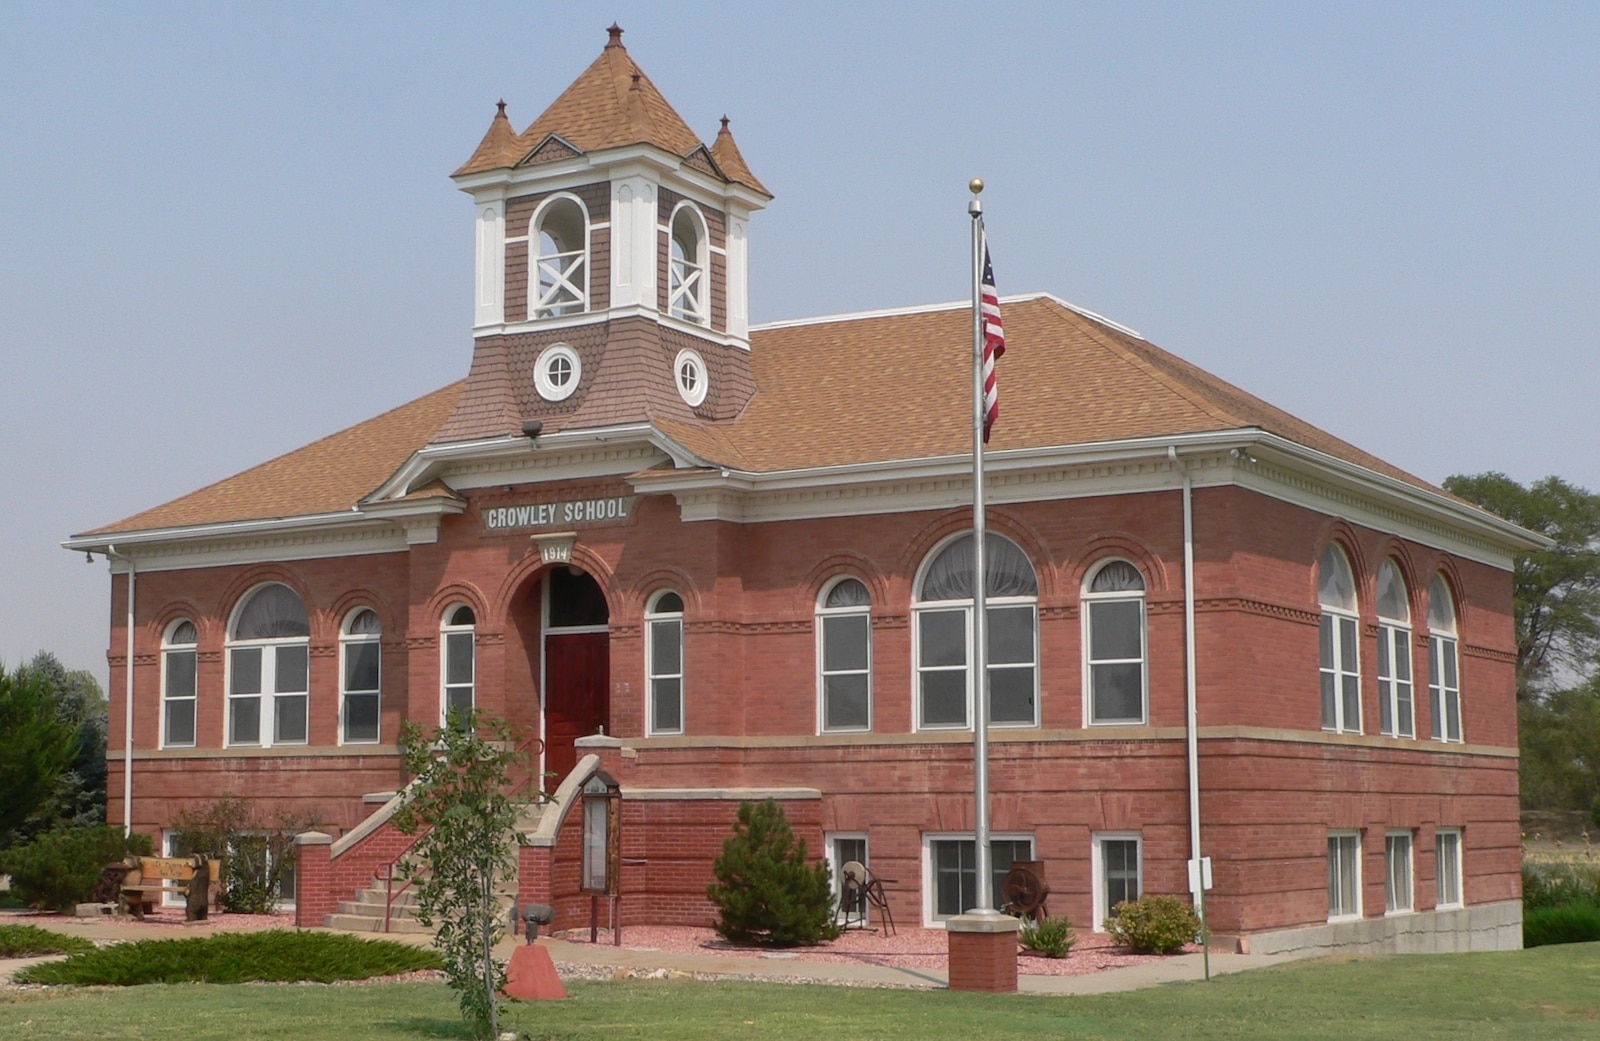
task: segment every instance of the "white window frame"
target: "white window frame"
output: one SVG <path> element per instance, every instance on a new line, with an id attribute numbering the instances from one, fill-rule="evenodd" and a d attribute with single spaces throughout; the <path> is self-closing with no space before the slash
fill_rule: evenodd
<path id="1" fill-rule="evenodd" d="M 463 601 L 457 601 L 450 604 L 440 616 L 439 659 L 439 726 L 447 725 L 449 713 L 449 694 L 452 689 L 467 689 L 470 696 L 469 709 L 475 711 L 477 707 L 476 632 L 477 608 Z M 449 683 L 450 643 L 448 636 L 453 635 L 468 634 L 471 653 L 471 680 L 466 683 Z M 470 611 L 474 620 L 470 623 L 454 624 L 449 620 L 463 607 Z"/>
<path id="2" fill-rule="evenodd" d="M 259 584 L 240 597 L 229 620 L 225 650 L 225 685 L 227 708 L 224 724 L 224 743 L 226 747 L 307 747 L 310 743 L 310 637 L 284 637 L 242 640 L 233 636 L 245 607 L 266 588 L 277 584 L 289 590 L 300 602 L 307 615 L 308 629 L 310 614 L 301 595 L 286 583 L 274 581 Z M 290 647 L 304 647 L 306 655 L 306 690 L 291 691 L 277 689 L 277 650 Z M 277 703 L 279 698 L 304 698 L 306 739 L 301 740 L 277 740 Z M 260 691 L 234 694 L 235 651 L 257 650 L 260 658 Z M 255 698 L 258 704 L 258 740 L 254 742 L 233 741 L 235 703 Z"/>
<path id="3" fill-rule="evenodd" d="M 1429 690 L 1432 740 L 1448 743 L 1462 743 L 1464 739 L 1464 721 L 1462 717 L 1460 659 L 1457 631 L 1458 617 L 1453 593 L 1443 575 L 1436 575 L 1429 587 Z M 1442 587 L 1451 615 L 1449 628 L 1435 627 L 1433 601 L 1435 587 Z M 1447 722 L 1453 706 L 1456 723 L 1455 732 L 1450 734 Z M 1445 676 L 1452 670 L 1455 674 L 1455 685 L 1446 685 Z M 1453 669 L 1445 669 L 1446 659 L 1453 665 Z"/>
<path id="4" fill-rule="evenodd" d="M 866 854 L 860 861 L 868 870 L 871 878 L 871 847 L 868 833 L 863 831 L 825 832 L 824 837 L 825 861 L 829 866 L 836 921 L 842 898 L 842 863 L 839 858 L 835 846 L 836 841 L 861 841 Z M 862 917 L 862 928 L 867 927 L 870 923 L 872 909 L 870 904 L 866 904 L 863 909 Z"/>
<path id="5" fill-rule="evenodd" d="M 937 917 L 935 911 L 937 905 L 935 891 L 937 876 L 932 855 L 934 842 L 957 841 L 976 843 L 975 833 L 969 831 L 923 832 L 921 844 L 922 878 L 922 906 L 923 928 L 945 929 L 946 917 Z M 990 837 L 991 850 L 995 842 L 1025 842 L 1029 844 L 1030 856 L 1022 859 L 1037 860 L 1037 841 L 1034 833 L 1020 832 L 991 832 Z M 965 913 L 967 909 L 962 909 L 957 913 Z"/>
<path id="6" fill-rule="evenodd" d="M 1357 830 L 1336 829 L 1328 831 L 1325 863 L 1330 902 L 1328 921 L 1333 922 L 1357 920 L 1363 918 L 1362 865 L 1363 853 L 1361 832 Z M 1354 907 L 1348 908 L 1335 906 L 1333 887 L 1336 870 L 1342 886 L 1346 871 L 1350 874 L 1350 886 Z M 1353 848 L 1347 852 L 1344 847 L 1349 843 Z M 1334 842 L 1340 843 L 1336 849 Z"/>
<path id="7" fill-rule="evenodd" d="M 160 650 L 161 678 L 160 748 L 195 748 L 198 743 L 198 627 L 192 619 L 186 617 L 173 620 L 164 631 Z M 194 679 L 194 690 L 186 696 L 172 696 L 169 689 L 169 662 L 173 657 L 187 654 L 193 659 L 192 672 Z M 170 737 L 168 723 L 169 714 L 176 702 L 188 701 L 191 738 L 186 742 L 175 742 Z M 173 637 L 177 630 L 186 624 L 193 628 L 196 634 L 194 643 L 173 643 Z"/>
<path id="8" fill-rule="evenodd" d="M 581 198 L 569 192 L 557 192 L 542 200 L 530 219 L 528 237 L 529 262 L 528 266 L 527 307 L 529 320 L 582 314 L 590 310 L 590 292 L 592 225 L 587 207 Z M 583 242 L 582 247 L 545 255 L 541 250 L 541 238 L 543 223 L 551 210 L 566 201 L 576 205 L 581 216 Z M 540 292 L 545 273 L 552 278 L 553 284 L 549 292 Z M 576 299 L 559 301 L 563 288 L 571 293 Z M 581 277 L 576 279 L 571 276 L 581 266 Z"/>
<path id="9" fill-rule="evenodd" d="M 1413 833 L 1410 829 L 1391 829 L 1385 832 L 1385 915 L 1411 914 L 1415 908 L 1415 845 Z"/>
<path id="10" fill-rule="evenodd" d="M 1392 559 L 1386 558 L 1378 568 L 1378 595 L 1374 598 L 1378 616 L 1377 639 L 1377 670 L 1380 710 L 1380 733 L 1386 736 L 1411 739 L 1415 737 L 1415 689 L 1414 664 L 1411 651 L 1410 594 L 1403 572 Z M 1404 615 L 1384 613 L 1382 592 L 1386 571 L 1399 586 Z"/>
<path id="11" fill-rule="evenodd" d="M 1147 609 L 1148 579 L 1136 563 L 1121 557 L 1100 560 L 1087 574 L 1081 591 L 1082 665 L 1083 715 L 1085 727 L 1147 725 L 1149 720 L 1148 616 Z M 1098 604 L 1136 601 L 1138 605 L 1140 652 L 1138 659 L 1106 659 L 1100 662 L 1092 658 L 1092 636 L 1094 607 Z M 1136 718 L 1097 718 L 1094 665 L 1135 664 L 1140 665 L 1140 715 Z M 1107 566 L 1118 562 L 1127 564 L 1139 573 L 1144 588 L 1137 592 L 1129 591 L 1089 592 L 1092 582 Z"/>
<path id="12" fill-rule="evenodd" d="M 699 325 L 709 325 L 710 311 L 710 255 L 709 226 L 699 208 L 690 201 L 678 202 L 671 213 L 666 226 L 666 239 L 668 282 L 667 312 L 669 317 Z M 692 259 L 686 256 L 681 259 L 674 256 L 673 249 L 676 242 L 675 229 L 679 219 L 684 214 L 691 221 L 696 238 L 696 256 Z"/>
<path id="13" fill-rule="evenodd" d="M 1329 543 L 1344 565 L 1345 575 L 1351 579 L 1353 607 L 1323 603 L 1320 594 L 1322 556 L 1318 558 L 1317 574 L 1321 616 L 1319 623 L 1319 703 L 1321 699 L 1321 678 L 1331 676 L 1333 683 L 1333 719 L 1329 719 L 1323 706 L 1322 730 L 1340 733 L 1362 734 L 1361 708 L 1359 591 L 1355 587 L 1354 572 L 1347 552 L 1336 543 Z M 1355 684 L 1356 719 L 1348 720 L 1344 702 L 1345 684 L 1352 679 Z M 1321 661 L 1321 634 L 1323 625 L 1328 629 L 1332 664 Z M 1353 659 L 1352 669 L 1344 669 L 1346 649 Z"/>
<path id="14" fill-rule="evenodd" d="M 1144 893 L 1143 850 L 1142 833 L 1134 831 L 1115 831 L 1111 832 L 1096 832 L 1091 835 L 1091 875 L 1093 906 L 1092 932 L 1106 933 L 1105 923 L 1110 916 L 1113 905 L 1109 899 L 1108 884 L 1104 859 L 1104 844 L 1108 842 L 1134 842 L 1136 846 L 1136 890 L 1139 897 Z"/>
<path id="15" fill-rule="evenodd" d="M 676 736 L 686 733 L 686 715 L 684 610 L 660 612 L 659 603 L 668 595 L 676 596 L 681 604 L 684 597 L 674 589 L 662 589 L 651 595 L 644 619 L 646 641 L 645 656 L 646 690 L 647 694 L 646 715 L 647 736 Z M 678 727 L 674 729 L 657 728 L 656 723 L 657 681 L 677 680 L 678 714 Z M 675 627 L 678 650 L 678 673 L 655 672 L 655 645 L 669 627 Z"/>
<path id="16" fill-rule="evenodd" d="M 571 396 L 577 389 L 582 377 L 582 364 L 580 356 L 568 343 L 555 343 L 545 348 L 537 358 L 534 368 L 535 389 L 541 397 L 550 402 L 559 402 Z M 550 375 L 551 366 L 558 361 L 564 361 L 568 366 L 568 375 L 566 381 L 558 383 Z"/>
<path id="17" fill-rule="evenodd" d="M 944 540 L 927 553 L 913 582 L 912 623 L 913 728 L 918 731 L 959 731 L 972 729 L 974 718 L 975 687 L 974 682 L 974 599 L 920 600 L 924 579 L 932 565 L 951 544 L 973 534 L 969 529 Z M 1024 729 L 1040 727 L 1040 647 L 1038 596 L 990 596 L 985 598 L 986 612 L 991 616 L 999 610 L 1025 608 L 1031 613 L 1032 663 L 987 663 L 990 672 L 1028 668 L 1032 673 L 1032 719 L 1025 721 L 988 722 L 989 729 Z M 961 613 L 963 621 L 964 660 L 962 664 L 951 666 L 926 666 L 922 664 L 922 615 L 942 612 Z M 925 673 L 962 670 L 965 677 L 964 722 L 928 724 L 923 721 L 923 701 L 922 678 Z M 1014 546 L 1032 566 L 1037 588 L 1037 569 L 1019 545 L 1002 535 L 996 535 Z"/>
<path id="18" fill-rule="evenodd" d="M 1457 909 L 1465 906 L 1464 877 L 1464 832 L 1460 827 L 1439 827 L 1435 829 L 1436 861 L 1436 909 Z M 1455 892 L 1453 901 L 1443 899 L 1443 879 L 1450 877 Z M 1447 844 L 1453 845 L 1453 865 L 1447 863 L 1445 848 Z"/>
<path id="19" fill-rule="evenodd" d="M 161 834 L 161 856 L 168 858 L 174 858 L 178 856 L 177 847 L 177 829 L 169 828 L 163 828 Z M 187 902 L 185 894 L 163 889 L 160 895 L 160 905 L 164 908 L 187 907 Z"/>
<path id="20" fill-rule="evenodd" d="M 674 360 L 673 367 L 674 383 L 683 401 L 692 408 L 697 407 L 704 403 L 709 391 L 709 372 L 703 356 L 697 350 L 686 348 L 679 351 Z M 685 369 L 690 370 L 689 374 L 692 378 L 692 383 L 686 378 Z"/>
<path id="21" fill-rule="evenodd" d="M 870 732 L 873 727 L 873 691 L 872 687 L 873 653 L 872 605 L 870 601 L 870 586 L 854 575 L 841 575 L 826 584 L 817 598 L 815 612 L 817 691 L 817 733 Z M 830 619 L 846 619 L 861 618 L 866 626 L 866 661 L 864 669 L 850 669 L 828 670 L 826 666 L 826 622 Z M 866 723 L 861 726 L 828 726 L 827 681 L 831 676 L 864 675 L 866 682 Z M 868 589 L 869 600 L 868 604 L 831 608 L 826 606 L 828 598 L 837 587 L 852 579 Z"/>
<path id="22" fill-rule="evenodd" d="M 338 740 L 339 745 L 364 745 L 380 743 L 382 730 L 382 644 L 381 620 L 379 633 L 352 633 L 350 627 L 363 612 L 370 611 L 376 616 L 376 610 L 366 604 L 348 611 L 340 629 L 339 678 L 340 694 Z M 348 686 L 349 675 L 347 657 L 351 646 L 370 645 L 377 647 L 377 686 L 371 690 L 351 690 Z M 372 739 L 350 739 L 348 730 L 349 722 L 347 706 L 350 695 L 361 697 L 372 696 L 378 703 L 378 731 Z"/>

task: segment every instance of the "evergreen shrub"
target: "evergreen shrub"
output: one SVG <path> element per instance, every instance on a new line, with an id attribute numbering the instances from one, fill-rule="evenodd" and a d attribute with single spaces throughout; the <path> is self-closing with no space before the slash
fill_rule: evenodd
<path id="1" fill-rule="evenodd" d="M 152 849 L 150 837 L 136 833 L 125 837 L 120 829 L 104 825 L 58 827 L 37 836 L 29 842 L 9 848 L 0 854 L 0 872 L 11 875 L 12 893 L 28 906 L 46 910 L 69 910 L 88 900 L 105 867 L 131 854 L 149 855 Z"/>
<path id="2" fill-rule="evenodd" d="M 1590 900 L 1536 908 L 1525 911 L 1523 923 L 1523 944 L 1525 948 L 1554 944 L 1600 941 L 1600 906 Z"/>
<path id="3" fill-rule="evenodd" d="M 1115 941 L 1139 953 L 1169 954 L 1180 949 L 1199 935 L 1201 924 L 1197 913 L 1191 905 L 1172 896 L 1153 895 L 1116 904 L 1114 915 L 1106 919 L 1105 928 Z"/>
<path id="4" fill-rule="evenodd" d="M 742 802 L 732 836 L 726 840 L 713 868 L 717 881 L 707 886 L 707 896 L 721 912 L 714 929 L 731 942 L 794 946 L 836 939 L 840 931 L 834 919 L 830 874 L 825 864 L 809 865 L 806 842 L 795 837 L 784 812 L 776 801 L 769 799 L 761 803 Z"/>
<path id="5" fill-rule="evenodd" d="M 1019 936 L 1019 941 L 1024 948 L 1052 958 L 1065 957 L 1077 941 L 1076 934 L 1072 931 L 1069 919 L 1065 916 L 1047 916 L 1038 922 L 1024 921 Z"/>

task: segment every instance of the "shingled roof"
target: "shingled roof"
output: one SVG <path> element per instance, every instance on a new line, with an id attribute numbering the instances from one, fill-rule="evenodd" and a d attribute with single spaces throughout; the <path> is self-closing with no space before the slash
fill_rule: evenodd
<path id="1" fill-rule="evenodd" d="M 557 137 L 582 152 L 638 144 L 652 145 L 682 159 L 705 145 L 632 59 L 621 42 L 622 30 L 614 24 L 608 31 L 609 40 L 596 60 L 520 135 L 513 133 L 502 104 L 479 146 L 454 177 L 514 166 L 550 137 Z M 710 153 L 727 178 L 770 195 L 745 164 L 725 125 Z"/>

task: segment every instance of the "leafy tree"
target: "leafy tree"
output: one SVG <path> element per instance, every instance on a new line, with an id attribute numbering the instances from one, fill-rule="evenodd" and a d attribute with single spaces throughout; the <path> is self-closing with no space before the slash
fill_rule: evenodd
<path id="1" fill-rule="evenodd" d="M 836 938 L 840 932 L 834 920 L 830 876 L 826 864 L 808 865 L 806 842 L 796 839 L 780 804 L 769 798 L 761 803 L 741 802 L 733 834 L 712 866 L 717 881 L 708 886 L 707 897 L 719 908 L 720 916 L 714 927 L 719 934 L 734 942 L 763 942 L 786 947 Z"/>
<path id="2" fill-rule="evenodd" d="M 44 678 L 23 667 L 10 672 L 0 662 L 0 733 L 5 739 L 4 755 L 0 755 L 0 848 L 4 848 L 32 830 L 29 825 L 44 814 L 56 793 L 62 776 L 70 769 L 77 751 L 78 729 L 72 720 L 62 717 L 53 692 Z"/>
<path id="3" fill-rule="evenodd" d="M 1525 487 L 1502 473 L 1450 476 L 1443 484 L 1447 490 L 1521 526 L 1554 540 L 1553 548 L 1531 551 L 1518 559 L 1513 573 L 1518 657 L 1518 696 L 1521 701 L 1541 697 L 1572 677 L 1587 678 L 1600 659 L 1600 496 L 1552 475 Z"/>
<path id="4" fill-rule="evenodd" d="M 415 778 L 392 822 L 403 833 L 421 835 L 400 865 L 418 891 L 417 919 L 436 930 L 435 945 L 444 961 L 450 987 L 458 992 L 462 1014 L 483 1037 L 498 1037 L 498 993 L 506 980 L 505 962 L 494 957 L 493 948 L 502 935 L 504 914 L 497 890 L 503 880 L 514 879 L 517 866 L 515 834 L 518 807 L 510 777 L 518 759 L 509 725 L 502 720 L 475 718 L 470 714 L 452 719 L 430 735 L 410 720 L 402 726 L 400 745 L 408 772 Z"/>
<path id="5" fill-rule="evenodd" d="M 183 855 L 203 853 L 222 862 L 224 886 L 218 900 L 224 910 L 246 914 L 271 914 L 283 892 L 283 880 L 296 864 L 295 835 L 314 826 L 313 820 L 286 811 L 269 820 L 254 804 L 230 796 L 183 811 L 175 821 L 176 852 Z"/>
<path id="6" fill-rule="evenodd" d="M 68 670 L 53 653 L 40 651 L 21 670 L 41 680 L 56 700 L 58 716 L 75 725 L 77 732 L 76 748 L 70 769 L 62 775 L 58 789 L 43 813 L 49 820 L 79 826 L 102 823 L 105 819 L 107 771 L 106 753 L 107 733 L 107 700 L 98 682 L 88 670 Z"/>

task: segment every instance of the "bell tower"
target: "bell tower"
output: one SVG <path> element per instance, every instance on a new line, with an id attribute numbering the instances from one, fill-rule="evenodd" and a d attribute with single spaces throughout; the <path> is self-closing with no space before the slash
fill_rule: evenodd
<path id="1" fill-rule="evenodd" d="M 748 221 L 773 198 L 745 164 L 725 116 L 710 146 L 693 132 L 629 55 L 614 24 L 599 56 L 525 131 L 515 132 L 502 101 L 476 151 L 452 177 L 475 206 L 474 363 L 459 406 L 435 440 L 461 440 L 519 432 L 523 423 L 538 418 L 546 430 L 666 418 L 706 423 L 733 417 L 755 389 L 749 375 Z"/>

